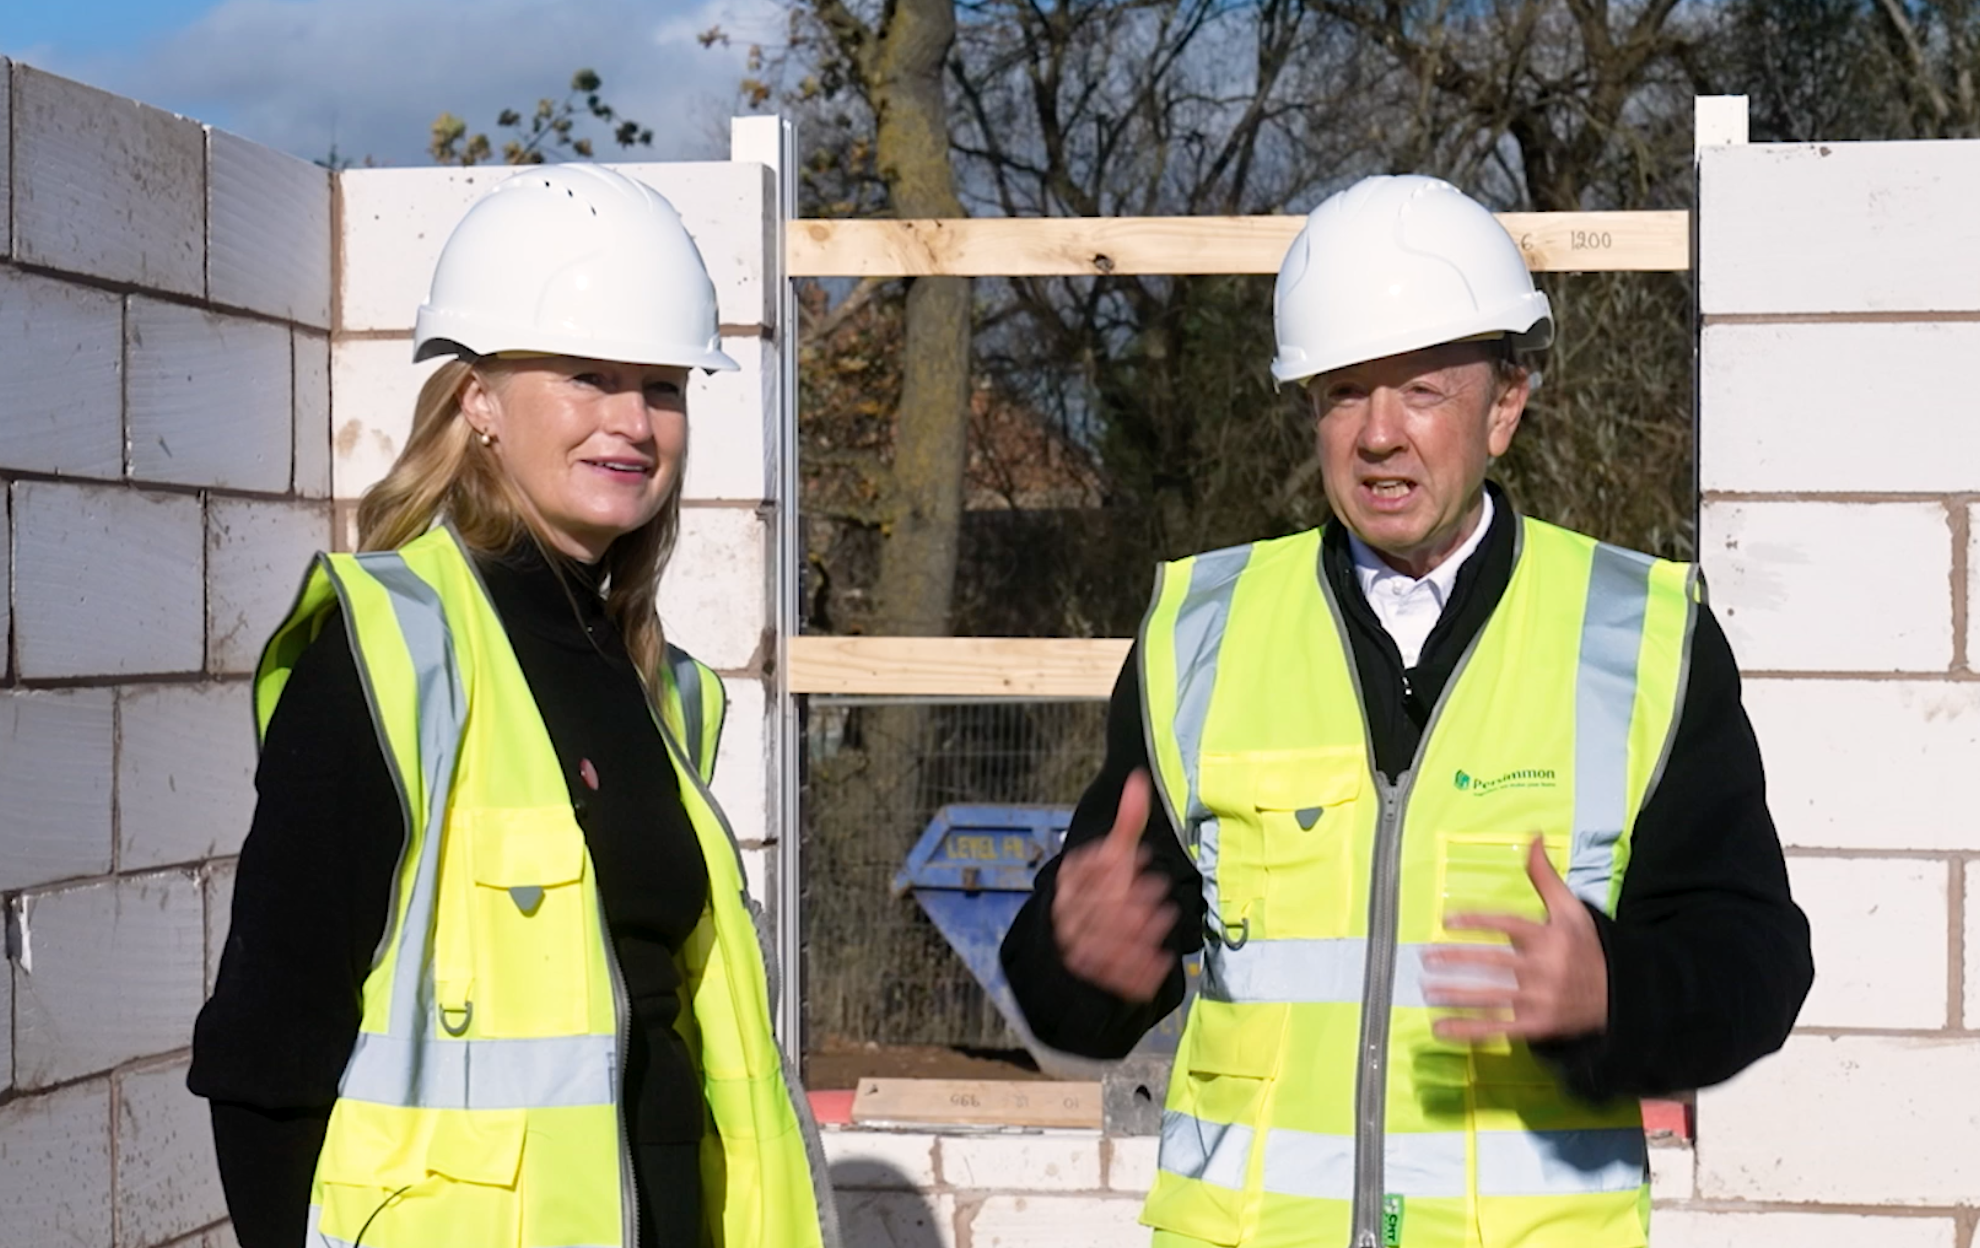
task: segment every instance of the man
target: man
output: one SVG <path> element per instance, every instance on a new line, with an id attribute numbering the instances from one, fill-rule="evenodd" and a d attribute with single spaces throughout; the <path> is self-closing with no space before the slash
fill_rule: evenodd
<path id="1" fill-rule="evenodd" d="M 1337 522 L 1324 529 L 1168 564 L 1112 701 L 1107 762 L 1003 945 L 1004 966 L 1033 1030 L 1044 1043 L 1094 1057 L 1118 1057 L 1184 996 L 1183 955 L 1203 949 L 1202 978 L 1169 1087 L 1158 1175 L 1143 1215 L 1159 1245 L 1619 1248 L 1645 1242 L 1649 1191 L 1637 1098 L 1720 1082 L 1783 1043 L 1813 977 L 1806 921 L 1792 901 L 1733 658 L 1693 571 L 1521 518 L 1485 473 L 1509 447 L 1535 379 L 1524 362 L 1552 339 L 1551 313 L 1511 240 L 1484 209 L 1443 182 L 1369 178 L 1314 210 L 1277 277 L 1275 378 L 1305 385 L 1316 417 L 1323 478 Z"/>

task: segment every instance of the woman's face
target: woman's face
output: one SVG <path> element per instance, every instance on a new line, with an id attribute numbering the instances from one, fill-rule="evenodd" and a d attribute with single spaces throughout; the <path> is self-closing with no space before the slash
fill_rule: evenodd
<path id="1" fill-rule="evenodd" d="M 476 432 L 493 438 L 490 450 L 518 491 L 536 526 L 560 552 L 586 562 L 596 562 L 616 538 L 646 524 L 657 514 L 677 486 L 687 442 L 685 398 L 688 368 L 611 362 L 559 356 L 482 361 L 462 391 L 461 410 Z"/>

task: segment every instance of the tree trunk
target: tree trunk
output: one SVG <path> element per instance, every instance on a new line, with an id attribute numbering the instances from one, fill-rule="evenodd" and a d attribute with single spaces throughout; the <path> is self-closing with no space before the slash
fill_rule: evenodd
<path id="1" fill-rule="evenodd" d="M 967 278 L 916 278 L 907 297 L 901 401 L 897 417 L 892 478 L 887 499 L 888 520 L 876 589 L 874 628 L 885 635 L 941 635 L 949 630 L 959 543 L 970 395 L 971 292 Z M 956 34 L 953 0 L 899 0 L 875 50 L 871 90 L 877 117 L 876 154 L 895 214 L 903 218 L 964 216 L 954 182 L 943 71 Z"/>

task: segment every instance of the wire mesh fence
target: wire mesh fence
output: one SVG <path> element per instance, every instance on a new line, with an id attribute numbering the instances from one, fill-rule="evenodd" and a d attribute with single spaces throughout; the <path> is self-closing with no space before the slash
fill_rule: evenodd
<path id="1" fill-rule="evenodd" d="M 813 1048 L 874 1044 L 1010 1049 L 1020 1042 L 910 894 L 896 896 L 890 884 L 936 811 L 949 803 L 1073 805 L 1102 762 L 1106 705 L 1103 701 L 938 701 L 814 696 L 807 700 L 801 811 L 805 881 L 802 912 L 806 975 L 806 1030 Z"/>

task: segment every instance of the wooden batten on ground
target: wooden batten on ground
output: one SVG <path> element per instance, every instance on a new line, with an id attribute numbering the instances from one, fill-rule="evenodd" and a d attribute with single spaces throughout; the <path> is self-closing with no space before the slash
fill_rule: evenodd
<path id="1" fill-rule="evenodd" d="M 862 220 L 806 219 L 792 222 L 786 241 L 787 266 L 791 277 L 1202 275 L 1276 273 L 1305 217 L 1288 215 L 1243 217 L 987 218 L 941 220 Z M 1688 214 L 1682 211 L 1507 213 L 1498 217 L 1536 272 L 1687 271 L 1691 266 Z"/>
<path id="2" fill-rule="evenodd" d="M 977 1124 L 1013 1127 L 1100 1128 L 1102 1124 L 1102 1096 L 1100 1083 L 1082 1082 L 1003 1081 L 868 1078 L 861 1080 L 852 1100 L 851 1119 L 854 1124 Z"/>

